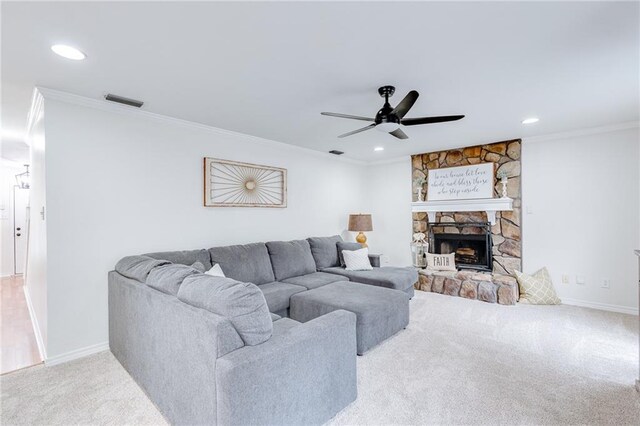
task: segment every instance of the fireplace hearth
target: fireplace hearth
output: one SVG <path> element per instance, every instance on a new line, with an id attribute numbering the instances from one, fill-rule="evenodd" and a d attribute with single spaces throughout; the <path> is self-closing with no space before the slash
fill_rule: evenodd
<path id="1" fill-rule="evenodd" d="M 446 254 L 455 253 L 455 259 L 456 265 L 459 270 L 470 270 L 491 272 L 493 270 L 491 225 L 488 223 L 460 223 L 456 222 L 448 223 L 443 223 L 429 223 L 429 240 L 432 253 L 441 254 Z"/>

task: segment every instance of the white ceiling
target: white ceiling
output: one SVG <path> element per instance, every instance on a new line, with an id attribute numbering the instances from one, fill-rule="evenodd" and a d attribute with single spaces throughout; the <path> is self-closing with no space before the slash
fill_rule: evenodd
<path id="1" fill-rule="evenodd" d="M 39 85 L 98 99 L 108 92 L 145 101 L 145 110 L 323 151 L 340 149 L 349 157 L 369 161 L 446 148 L 637 120 L 639 113 L 639 4 L 602 2 L 486 3 L 143 3 L 2 3 L 2 133 L 24 132 L 33 86 Z M 339 140 L 335 136 L 368 123 L 321 116 L 321 110 L 371 116 L 383 105 L 376 88 L 389 83 L 398 89 L 391 103 L 395 104 L 412 88 L 422 94 L 408 116 L 466 114 L 466 118 L 457 122 L 404 128 L 410 139 L 403 141 L 373 130 Z M 53 43 L 75 44 L 89 56 L 81 63 L 60 58 L 49 50 Z M 532 115 L 541 117 L 538 124 L 524 127 L 520 120 Z M 385 146 L 385 152 L 373 152 L 374 146 Z"/>

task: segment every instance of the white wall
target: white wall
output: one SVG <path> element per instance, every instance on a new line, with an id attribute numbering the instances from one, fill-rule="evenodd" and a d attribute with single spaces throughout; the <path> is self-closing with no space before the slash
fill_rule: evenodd
<path id="1" fill-rule="evenodd" d="M 411 170 L 411 158 L 407 157 L 390 163 L 374 164 L 367 167 L 368 187 L 369 185 L 368 195 L 370 201 L 374 232 L 368 233 L 368 241 L 371 253 L 380 253 L 387 257 L 391 265 L 404 266 L 412 264 L 410 245 L 412 238 L 412 222 L 411 203 L 412 199 Z"/>
<path id="2" fill-rule="evenodd" d="M 24 172 L 24 165 L 3 159 L 0 162 L 0 260 L 0 276 L 5 277 L 10 276 L 14 274 L 14 244 L 13 219 L 14 215 L 13 200 L 13 189 L 16 183 L 14 175 Z"/>
<path id="3" fill-rule="evenodd" d="M 337 234 L 345 230 L 349 213 L 364 211 L 368 205 L 364 165 L 290 146 L 195 125 L 181 124 L 176 120 L 163 120 L 140 114 L 126 114 L 87 107 L 50 98 L 45 94 L 46 126 L 48 265 L 48 356 L 52 358 L 107 341 L 107 273 L 122 256 L 152 251 L 203 248 L 220 245 Z M 202 162 L 205 156 L 288 168 L 288 207 L 284 209 L 264 208 L 206 208 L 202 206 L 203 179 Z M 93 101 L 78 101 L 92 105 Z"/>
<path id="4" fill-rule="evenodd" d="M 576 134 L 523 140 L 522 159 L 523 221 L 523 267 L 526 272 L 533 272 L 544 265 L 549 269 L 560 297 L 568 303 L 632 312 L 638 308 L 637 261 L 632 249 L 640 247 L 640 197 L 639 133 L 636 127 L 622 130 L 598 130 Z M 600 287 L 604 279 L 611 279 L 611 287 L 607 289 Z M 583 276 L 586 282 L 583 286 L 576 283 L 576 276 Z M 570 284 L 562 284 L 562 274 L 570 277 Z"/>

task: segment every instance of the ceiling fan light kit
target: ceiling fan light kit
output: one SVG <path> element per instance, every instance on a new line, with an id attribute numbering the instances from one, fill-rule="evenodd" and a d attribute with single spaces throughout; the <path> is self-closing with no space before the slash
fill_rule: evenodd
<path id="1" fill-rule="evenodd" d="M 401 125 L 406 126 L 437 123 L 460 120 L 465 115 L 440 116 L 432 117 L 404 118 L 407 113 L 412 107 L 419 96 L 418 92 L 414 90 L 410 91 L 395 108 L 390 105 L 389 101 L 389 97 L 395 93 L 395 86 L 381 86 L 378 90 L 379 95 L 385 98 L 385 102 L 383 106 L 377 113 L 375 118 L 364 117 L 338 113 L 325 112 L 321 112 L 322 115 L 373 122 L 372 124 L 338 136 L 341 138 L 375 128 L 382 132 L 388 133 L 399 139 L 407 139 L 408 137 L 401 128 Z"/>

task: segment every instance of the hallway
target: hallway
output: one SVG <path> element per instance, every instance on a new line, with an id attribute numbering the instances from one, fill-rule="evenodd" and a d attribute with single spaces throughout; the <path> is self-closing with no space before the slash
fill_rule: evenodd
<path id="1" fill-rule="evenodd" d="M 0 341 L 0 375 L 13 371 L 38 364 L 42 362 L 31 321 L 23 289 L 23 278 L 19 276 L 1 278 Z"/>

